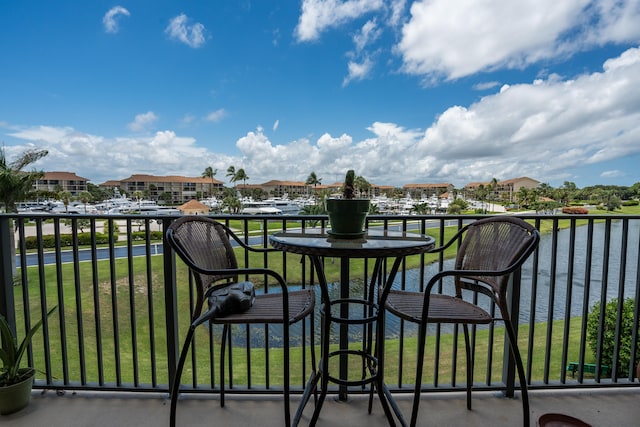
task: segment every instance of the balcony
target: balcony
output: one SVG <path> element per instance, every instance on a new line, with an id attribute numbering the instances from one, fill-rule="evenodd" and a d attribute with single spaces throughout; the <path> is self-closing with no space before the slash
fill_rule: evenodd
<path id="1" fill-rule="evenodd" d="M 46 216 L 0 215 L 2 274 L 0 278 L 0 312 L 15 320 L 19 332 L 55 304 L 60 308 L 34 340 L 28 361 L 39 369 L 32 403 L 27 409 L 2 419 L 8 425 L 162 425 L 168 423 L 168 387 L 192 302 L 187 271 L 158 237 L 172 219 L 128 216 Z M 589 341 L 586 319 L 594 303 L 631 298 L 637 301 L 640 290 L 639 259 L 640 216 L 526 216 L 544 233 L 541 245 L 516 278 L 521 287 L 512 294 L 514 311 L 519 319 L 519 341 L 531 392 L 532 420 L 544 412 L 561 412 L 579 417 L 595 425 L 635 425 L 640 414 L 634 358 L 619 343 L 627 339 L 616 327 L 614 350 L 598 347 L 604 340 Z M 217 355 L 219 342 L 210 347 L 210 334 L 202 327 L 183 375 L 183 395 L 177 410 L 181 425 L 209 425 L 220 422 L 242 425 L 282 425 L 280 350 L 277 330 L 240 327 L 233 335 L 229 398 L 224 410 L 218 407 Z M 474 330 L 475 374 L 474 411 L 466 411 L 464 400 L 464 350 L 451 330 L 435 330 L 429 334 L 421 420 L 430 425 L 519 425 L 521 411 L 511 358 L 503 356 L 504 336 L 500 326 Z M 413 364 L 411 350 L 413 329 L 408 325 L 388 320 L 386 380 L 405 413 L 409 414 Z M 268 246 L 268 235 L 276 230 L 325 225 L 326 217 L 284 216 L 271 217 L 219 216 L 252 245 Z M 439 243 L 473 216 L 370 216 L 368 227 L 414 230 L 433 235 Z M 352 401 L 347 404 L 327 400 L 319 425 L 363 425 L 388 425 L 381 409 L 374 404 L 373 415 L 367 415 L 365 392 L 350 389 Z M 290 286 L 313 287 L 316 283 L 309 259 L 282 254 L 257 259 L 238 253 L 240 264 L 270 267 L 282 272 Z M 449 260 L 428 255 L 407 259 L 395 282 L 398 287 L 420 287 L 426 276 Z M 294 408 L 309 371 L 309 350 L 304 344 L 304 328 L 292 332 L 292 377 Z M 368 279 L 373 266 L 363 262 L 350 265 L 352 287 L 357 288 Z M 339 281 L 340 259 L 325 259 L 330 280 Z M 615 353 L 609 375 L 587 367 L 605 365 L 607 351 Z M 638 328 L 632 328 L 632 342 L 637 342 Z M 573 361 L 578 371 L 566 370 Z M 638 319 L 640 308 L 635 306 L 633 315 Z"/>

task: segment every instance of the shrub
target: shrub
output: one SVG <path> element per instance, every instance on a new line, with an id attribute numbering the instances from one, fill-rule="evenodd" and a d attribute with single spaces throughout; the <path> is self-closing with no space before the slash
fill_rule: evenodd
<path id="1" fill-rule="evenodd" d="M 565 214 L 588 214 L 588 209 L 584 208 L 585 207 L 571 206 L 566 206 L 562 208 L 562 213 Z"/>
<path id="2" fill-rule="evenodd" d="M 622 304 L 621 323 L 619 333 L 619 352 L 617 360 L 617 372 L 618 376 L 627 376 L 629 373 L 629 367 L 632 348 L 632 334 L 634 327 L 634 318 L 635 300 L 632 298 L 627 298 Z M 615 337 L 618 314 L 618 299 L 613 299 L 605 305 L 602 337 L 602 343 L 601 364 L 610 366 L 613 370 L 613 360 L 616 341 Z M 598 337 L 600 333 L 599 327 L 600 321 L 600 302 L 594 304 L 588 316 L 587 325 L 587 339 L 595 357 L 597 357 L 597 349 Z M 640 348 L 636 345 L 633 367 L 640 359 Z"/>
<path id="3" fill-rule="evenodd" d="M 622 206 L 638 206 L 640 203 L 640 201 L 636 200 L 627 200 L 622 202 Z"/>
<path id="4" fill-rule="evenodd" d="M 42 244 L 43 248 L 55 248 L 55 235 L 44 235 L 42 238 Z M 60 234 L 60 247 L 68 247 L 73 245 L 73 238 L 72 234 Z M 81 246 L 91 245 L 91 233 L 78 233 L 78 244 Z M 38 243 L 37 236 L 26 236 L 25 241 L 26 249 L 38 249 Z M 96 233 L 96 244 L 106 244 L 109 242 L 109 238 L 108 234 Z M 114 233 L 114 241 L 118 241 L 118 235 Z"/>
<path id="5" fill-rule="evenodd" d="M 144 231 L 137 231 L 131 233 L 131 239 L 134 241 L 144 241 L 146 238 L 146 232 Z M 163 233 L 160 231 L 151 231 L 150 234 L 150 240 L 161 240 L 163 237 Z"/>

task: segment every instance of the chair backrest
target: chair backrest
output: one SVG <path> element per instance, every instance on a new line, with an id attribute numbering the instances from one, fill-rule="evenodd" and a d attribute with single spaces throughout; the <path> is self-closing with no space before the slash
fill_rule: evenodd
<path id="1" fill-rule="evenodd" d="M 210 218 L 201 216 L 183 216 L 172 223 L 169 227 L 166 234 L 167 240 L 179 256 L 191 269 L 198 285 L 199 298 L 201 298 L 208 288 L 217 282 L 229 280 L 237 281 L 237 274 L 226 274 L 212 275 L 200 273 L 197 270 L 213 270 L 236 269 L 238 265 L 234 252 L 227 235 L 228 229 L 220 223 Z"/>
<path id="2" fill-rule="evenodd" d="M 494 297 L 501 299 L 505 297 L 510 274 L 522 265 L 538 245 L 540 237 L 538 230 L 527 222 L 519 218 L 508 216 L 498 216 L 478 220 L 468 225 L 464 238 L 459 248 L 456 258 L 455 269 L 460 270 L 503 272 L 499 275 L 464 275 L 456 280 L 457 289 L 468 288 L 467 283 L 479 281 L 490 287 Z"/>

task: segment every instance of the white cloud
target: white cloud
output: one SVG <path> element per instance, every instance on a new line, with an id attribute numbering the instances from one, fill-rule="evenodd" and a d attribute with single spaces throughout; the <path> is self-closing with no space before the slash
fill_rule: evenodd
<path id="1" fill-rule="evenodd" d="M 303 0 L 301 8 L 301 14 L 295 31 L 295 35 L 298 41 L 303 42 L 317 40 L 322 32 L 329 28 L 334 28 L 358 18 L 368 13 L 382 10 L 385 3 L 381 0 Z"/>
<path id="2" fill-rule="evenodd" d="M 37 126 L 30 128 L 25 128 L 12 133 L 11 136 L 23 140 L 24 144 L 11 147 L 19 154 L 26 148 L 38 147 L 46 149 L 50 152 L 45 158 L 39 161 L 38 166 L 48 171 L 71 171 L 89 179 L 95 184 L 114 179 L 123 179 L 135 173 L 147 173 L 159 175 L 171 175 L 198 176 L 193 167 L 203 169 L 210 163 L 219 169 L 229 164 L 228 156 L 219 155 L 214 159 L 206 149 L 197 146 L 194 138 L 177 136 L 173 131 L 157 132 L 154 136 L 106 138 L 85 133 L 70 127 L 61 127 Z"/>
<path id="3" fill-rule="evenodd" d="M 272 131 L 276 131 L 278 129 L 279 125 L 279 120 L 276 120 L 273 125 L 272 129 L 274 130 Z"/>
<path id="4" fill-rule="evenodd" d="M 603 178 L 617 178 L 625 175 L 624 172 L 623 172 L 619 170 L 609 170 L 601 173 L 600 176 Z"/>
<path id="5" fill-rule="evenodd" d="M 473 86 L 474 91 L 475 90 L 483 91 L 486 90 L 491 89 L 499 85 L 500 83 L 496 81 L 491 81 L 489 82 L 478 83 Z"/>
<path id="6" fill-rule="evenodd" d="M 571 168 L 613 160 L 640 154 L 640 146 L 636 143 L 640 135 L 640 88 L 636 77 L 640 75 L 640 55 L 635 55 L 635 49 L 631 49 L 615 59 L 608 61 L 604 72 L 581 76 L 573 80 L 560 80 L 555 76 L 549 80 L 511 86 L 468 107 L 458 106 L 447 109 L 425 133 L 424 138 L 417 147 L 417 155 L 434 155 L 443 163 L 454 162 L 460 169 L 460 179 L 473 177 L 472 171 L 480 171 L 485 177 L 490 176 L 487 167 L 489 161 L 496 177 L 512 176 L 511 170 L 520 175 L 554 177 Z"/>
<path id="7" fill-rule="evenodd" d="M 640 9 L 638 0 L 593 0 L 523 0 L 515 2 L 511 0 L 458 0 L 453 8 L 449 0 L 419 0 L 411 5 L 411 17 L 402 30 L 402 38 L 396 47 L 404 62 L 404 70 L 408 73 L 423 76 L 428 83 L 442 79 L 455 79 L 482 71 L 488 71 L 501 68 L 519 68 L 543 60 L 569 56 L 578 51 L 612 42 L 635 41 L 640 37 Z"/>
<path id="8" fill-rule="evenodd" d="M 394 27 L 401 23 L 404 16 L 407 0 L 392 0 L 389 7 L 390 9 L 390 16 L 388 20 L 389 24 Z"/>
<path id="9" fill-rule="evenodd" d="M 165 30 L 165 33 L 172 39 L 177 40 L 193 48 L 199 48 L 205 43 L 206 35 L 206 30 L 203 24 L 197 23 L 190 25 L 188 23 L 189 19 L 185 14 L 181 14 L 171 19 L 169 24 Z"/>
<path id="10" fill-rule="evenodd" d="M 149 112 L 141 114 L 136 115 L 134 121 L 128 124 L 128 128 L 132 131 L 137 132 L 145 131 L 159 119 L 151 110 Z"/>
<path id="11" fill-rule="evenodd" d="M 181 126 L 187 127 L 188 126 L 189 126 L 196 121 L 196 117 L 194 115 L 190 114 L 185 114 L 181 120 L 180 121 Z"/>
<path id="12" fill-rule="evenodd" d="M 218 109 L 218 110 L 211 112 L 206 116 L 206 120 L 210 122 L 219 122 L 224 119 L 227 115 L 227 113 L 225 109 Z"/>
<path id="13" fill-rule="evenodd" d="M 369 44 L 374 42 L 381 36 L 382 32 L 378 26 L 375 20 L 369 20 L 364 24 L 359 33 L 355 34 L 353 38 L 356 49 L 356 53 L 360 53 Z"/>
<path id="14" fill-rule="evenodd" d="M 131 16 L 128 10 L 121 6 L 116 6 L 107 11 L 103 18 L 103 22 L 104 28 L 107 33 L 116 33 L 119 31 L 118 20 L 118 15 Z"/>
<path id="15" fill-rule="evenodd" d="M 635 159 L 640 158 L 640 50 L 633 48 L 606 62 L 602 71 L 566 79 L 555 76 L 525 84 L 513 84 L 481 98 L 473 104 L 452 106 L 443 111 L 432 123 L 425 123 L 424 129 L 408 129 L 401 124 L 377 121 L 367 128 L 370 137 L 355 142 L 349 133 L 336 136 L 326 133 L 314 140 L 302 138 L 286 142 L 274 142 L 259 128 L 239 138 L 236 144 L 238 154 L 233 156 L 210 151 L 192 137 L 177 135 L 174 131 L 168 130 L 150 135 L 108 138 L 85 133 L 69 127 L 37 126 L 19 129 L 12 127 L 8 136 L 20 140 L 20 148 L 46 148 L 51 154 L 40 162 L 45 170 L 71 170 L 96 182 L 123 178 L 135 173 L 196 175 L 208 165 L 223 171 L 230 165 L 242 165 L 250 177 L 250 183 L 261 183 L 271 179 L 304 180 L 313 170 L 329 184 L 351 167 L 373 183 L 400 186 L 409 182 L 449 182 L 459 187 L 471 182 L 527 176 L 549 182 L 572 179 L 572 170 L 586 167 L 594 176 L 611 177 L 617 169 L 625 177 L 633 176 L 636 169 Z"/>
<path id="16" fill-rule="evenodd" d="M 348 76 L 345 77 L 343 81 L 343 87 L 348 85 L 351 81 L 358 80 L 362 80 L 368 77 L 371 71 L 373 66 L 373 62 L 367 57 L 360 63 L 355 62 L 351 61 L 348 64 Z"/>

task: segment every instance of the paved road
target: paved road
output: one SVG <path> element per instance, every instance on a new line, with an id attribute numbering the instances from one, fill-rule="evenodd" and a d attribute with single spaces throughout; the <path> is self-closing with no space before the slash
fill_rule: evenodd
<path id="1" fill-rule="evenodd" d="M 80 249 L 78 252 L 78 261 L 89 261 L 93 259 L 91 249 Z M 97 248 L 95 260 L 102 260 L 110 258 L 110 248 Z M 73 251 L 69 250 L 60 251 L 60 259 L 62 263 L 74 262 Z M 114 258 L 127 258 L 129 255 L 128 247 L 114 247 Z M 41 262 L 44 264 L 56 264 L 56 252 L 45 252 Z M 146 256 L 146 245 L 134 245 L 132 248 L 132 256 Z M 27 266 L 33 266 L 38 265 L 39 258 L 37 253 L 31 253 L 26 256 Z M 162 243 L 153 243 L 151 246 L 151 255 L 158 255 L 163 253 L 163 247 Z M 16 261 L 19 267 L 22 258 L 18 255 Z"/>
<path id="2" fill-rule="evenodd" d="M 129 252 L 128 247 L 124 246 L 114 247 L 114 258 L 125 258 L 129 257 Z M 78 252 L 78 261 L 89 261 L 93 259 L 91 249 L 80 249 Z M 110 248 L 97 248 L 95 260 L 102 260 L 110 258 Z M 43 265 L 56 264 L 56 252 L 45 252 L 42 261 Z M 60 252 L 60 259 L 62 263 L 74 262 L 73 251 L 69 250 L 64 250 Z M 146 256 L 146 245 L 133 245 L 131 256 Z M 39 262 L 38 253 L 31 253 L 26 256 L 27 266 L 36 266 Z M 151 246 L 151 255 L 160 255 L 164 252 L 162 243 L 153 243 Z M 262 244 L 262 236 L 249 237 L 249 245 Z M 439 221 L 429 221 L 426 227 L 435 227 L 439 225 Z M 406 225 L 409 230 L 418 228 L 418 224 L 410 223 Z M 389 229 L 395 231 L 401 231 L 401 226 L 390 225 Z M 18 267 L 20 264 L 20 256 L 18 255 L 16 260 Z"/>

